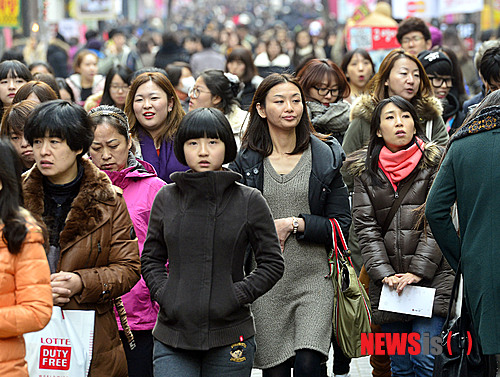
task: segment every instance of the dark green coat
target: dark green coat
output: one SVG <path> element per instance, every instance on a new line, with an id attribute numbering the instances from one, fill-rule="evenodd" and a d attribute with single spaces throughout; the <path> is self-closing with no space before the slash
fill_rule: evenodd
<path id="1" fill-rule="evenodd" d="M 485 354 L 500 354 L 500 194 L 500 129 L 494 129 L 484 132 L 475 133 L 479 129 L 477 123 L 469 126 L 469 133 L 465 128 L 462 133 L 468 136 L 453 140 L 428 196 L 426 207 L 426 216 L 435 238 L 452 267 L 456 269 L 461 257 L 466 294 L 473 321 Z M 450 213 L 450 208 L 457 200 L 460 236 L 455 231 Z"/>

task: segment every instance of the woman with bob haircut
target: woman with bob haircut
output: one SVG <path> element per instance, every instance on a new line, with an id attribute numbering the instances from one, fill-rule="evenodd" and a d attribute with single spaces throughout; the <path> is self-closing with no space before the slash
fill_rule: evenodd
<path id="1" fill-rule="evenodd" d="M 95 310 L 94 342 L 90 372 L 90 376 L 127 376 L 127 364 L 113 309 L 113 300 L 128 292 L 140 278 L 140 260 L 132 223 L 121 190 L 112 185 L 106 174 L 98 169 L 91 161 L 82 157 L 87 151 L 93 140 L 93 129 L 86 112 L 81 106 L 62 100 L 55 100 L 39 104 L 28 118 L 24 130 L 26 138 L 32 146 L 36 165 L 24 175 L 23 186 L 25 205 L 35 218 L 47 227 L 49 235 L 49 249 L 47 256 L 51 272 L 53 303 L 65 310 Z"/>
<path id="2" fill-rule="evenodd" d="M 137 156 L 152 165 L 157 173 L 158 177 L 168 183 L 172 182 L 169 175 L 176 171 L 184 171 L 188 168 L 178 161 L 173 150 L 174 139 L 180 123 L 185 113 L 172 85 L 164 74 L 157 72 L 145 72 L 136 77 L 133 81 L 125 105 L 125 112 L 129 120 L 130 131 L 136 143 Z"/>
<path id="3" fill-rule="evenodd" d="M 196 80 L 194 85 L 189 92 L 190 101 L 189 106 L 190 111 L 197 108 L 204 107 L 212 107 L 221 110 L 228 120 L 233 130 L 233 134 L 239 148 L 241 136 L 246 128 L 248 121 L 248 112 L 241 109 L 237 98 L 241 90 L 243 85 L 235 74 L 225 73 L 221 70 L 209 69 L 202 72 Z"/>
<path id="4" fill-rule="evenodd" d="M 72 90 L 77 104 L 84 106 L 86 99 L 91 95 L 102 91 L 105 83 L 105 79 L 102 75 L 98 74 L 98 70 L 97 66 L 99 58 L 95 52 L 87 49 L 82 49 L 75 57 L 73 63 L 73 69 L 74 73 L 67 78 L 66 81 Z"/>
<path id="5" fill-rule="evenodd" d="M 0 63 L 0 117 L 2 116 L 6 108 L 11 105 L 14 97 L 18 89 L 27 82 L 33 80 L 32 74 L 24 64 L 16 60 L 5 60 Z"/>
<path id="6" fill-rule="evenodd" d="M 90 157 L 95 165 L 107 174 L 113 184 L 121 188 L 138 240 L 139 251 L 141 255 L 146 236 L 150 213 L 154 198 L 165 182 L 157 177 L 153 167 L 146 162 L 135 158 L 132 152 L 132 138 L 129 132 L 128 118 L 123 111 L 113 106 L 101 105 L 89 111 L 89 117 L 94 129 L 94 138 L 89 150 Z M 127 359 L 129 377 L 139 377 L 153 376 L 152 360 L 153 352 L 153 343 L 152 330 L 155 324 L 158 311 L 158 307 L 151 299 L 145 283 L 142 277 L 130 292 L 121 297 L 127 314 L 128 322 L 134 336 L 136 348 L 131 350 L 128 344 L 126 335 L 122 327 L 120 317 L 116 315 L 122 341 Z"/>
<path id="7" fill-rule="evenodd" d="M 29 100 L 25 100 L 15 104 L 11 105 L 4 114 L 1 125 L 0 136 L 7 137 L 15 149 L 22 164 L 22 171 L 24 172 L 30 169 L 35 162 L 32 147 L 26 139 L 24 133 L 24 127 L 27 119 L 39 103 Z"/>
<path id="8" fill-rule="evenodd" d="M 111 67 L 105 78 L 105 82 L 103 91 L 89 96 L 85 102 L 84 108 L 87 112 L 100 105 L 111 105 L 123 110 L 125 105 L 127 95 L 129 91 L 131 82 L 132 70 L 126 66 L 116 65 Z"/>
<path id="9" fill-rule="evenodd" d="M 351 96 L 346 99 L 351 105 L 355 99 L 364 93 L 366 85 L 373 76 L 375 72 L 375 66 L 369 54 L 365 49 L 357 48 L 357 49 L 349 51 L 345 54 L 341 64 L 341 68 L 345 75 L 349 83 L 351 91 Z"/>
<path id="10" fill-rule="evenodd" d="M 343 99 L 349 97 L 350 89 L 346 77 L 337 65 L 331 61 L 326 59 L 321 60 L 317 59 L 313 59 L 308 61 L 298 73 L 297 78 L 306 96 L 307 110 L 315 131 L 333 136 L 342 144 L 343 138 L 349 124 L 350 104 Z"/>
<path id="11" fill-rule="evenodd" d="M 285 274 L 270 292 L 259 299 L 252 306 L 257 332 L 256 339 L 259 346 L 254 366 L 263 370 L 263 377 L 288 375 L 293 366 L 295 376 L 321 376 L 321 365 L 328 356 L 332 331 L 333 285 L 324 277 L 329 274 L 328 253 L 332 246 L 332 230 L 329 218 L 336 218 L 345 233 L 349 229 L 351 218 L 347 190 L 340 174 L 340 168 L 345 156 L 339 143 L 332 137 L 320 139 L 316 136 L 307 114 L 306 97 L 298 81 L 290 75 L 274 73 L 266 77 L 257 90 L 250 111 L 249 125 L 243 137 L 241 150 L 230 168 L 242 175 L 242 183 L 260 190 L 270 206 L 285 262 Z"/>
<path id="12" fill-rule="evenodd" d="M 22 334 L 29 332 L 38 331 L 44 328 L 50 319 L 53 307 L 50 282 L 50 272 L 44 248 L 44 239 L 43 232 L 29 212 L 22 208 L 21 165 L 16 152 L 7 140 L 0 138 L 0 207 L 0 282 L 0 356 L 0 376 L 29 377 L 25 357 L 25 344 Z"/>
<path id="13" fill-rule="evenodd" d="M 277 236 L 270 211 L 265 200 L 257 190 L 239 184 L 240 175 L 221 167 L 236 157 L 236 145 L 229 122 L 219 110 L 212 108 L 200 108 L 188 113 L 181 123 L 175 142 L 174 150 L 179 160 L 190 167 L 189 171 L 172 173 L 173 183 L 162 188 L 157 195 L 152 208 L 147 238 L 141 259 L 143 276 L 154 300 L 160 304 L 160 310 L 154 331 L 154 375 L 167 377 L 190 376 L 217 377 L 242 377 L 251 375 L 255 351 L 255 330 L 250 304 L 270 289 L 282 276 L 284 267 Z M 250 275 L 244 275 L 245 251 L 249 245 L 255 250 L 256 267 Z M 193 238 L 193 228 L 201 236 Z M 168 274 L 165 264 L 169 262 Z"/>
<path id="14" fill-rule="evenodd" d="M 29 81 L 21 86 L 15 95 L 13 100 L 13 104 L 18 103 L 24 100 L 29 100 L 34 101 L 40 103 L 58 99 L 56 92 L 47 84 L 41 81 Z"/>
<path id="15" fill-rule="evenodd" d="M 437 171 L 443 150 L 434 143 L 425 141 L 424 133 L 416 111 L 409 101 L 399 96 L 392 96 L 381 101 L 375 108 L 370 128 L 370 139 L 368 147 L 351 155 L 345 165 L 355 180 L 353 199 L 353 221 L 365 267 L 370 278 L 369 292 L 374 324 L 380 325 L 382 333 L 418 333 L 421 337 L 416 341 L 421 343 L 425 333 L 431 338 L 440 334 L 447 313 L 454 276 L 453 271 L 442 254 L 430 230 L 424 227 L 419 211 L 415 210 L 424 204 Z M 401 294 L 407 286 L 414 285 L 436 288 L 431 318 L 414 316 L 378 309 L 383 284 Z M 392 376 L 433 376 L 434 355 L 421 353 L 413 356 L 407 350 L 402 354 L 390 355 Z M 405 185 L 411 185 L 392 219 L 386 220 L 395 199 Z"/>
<path id="16" fill-rule="evenodd" d="M 258 71 L 254 63 L 251 51 L 246 48 L 241 46 L 236 46 L 227 57 L 225 71 L 237 76 L 244 86 L 238 97 L 241 104 L 241 108 L 247 111 L 252 102 L 253 97 L 258 86 L 259 86 L 263 79 L 262 77 L 258 75 Z"/>

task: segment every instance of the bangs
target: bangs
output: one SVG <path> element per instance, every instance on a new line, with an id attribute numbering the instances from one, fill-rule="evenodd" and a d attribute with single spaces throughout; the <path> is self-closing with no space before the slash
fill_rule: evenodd
<path id="1" fill-rule="evenodd" d="M 5 61 L 0 64 L 0 79 L 4 79 L 10 77 L 16 78 L 21 78 L 27 81 L 32 81 L 32 76 L 30 72 L 26 66 L 20 62 L 15 60 L 10 61 Z"/>
<path id="2" fill-rule="evenodd" d="M 449 62 L 448 62 L 444 60 L 440 60 L 430 65 L 426 70 L 427 75 L 434 75 L 432 74 L 443 76 L 453 76 L 453 72 L 452 67 Z"/>
<path id="3" fill-rule="evenodd" d="M 202 138 L 221 139 L 220 132 L 218 123 L 210 124 L 213 122 L 199 121 L 194 121 L 187 125 L 181 130 L 179 130 L 179 133 L 182 133 L 182 139 L 186 140 L 193 139 Z"/>

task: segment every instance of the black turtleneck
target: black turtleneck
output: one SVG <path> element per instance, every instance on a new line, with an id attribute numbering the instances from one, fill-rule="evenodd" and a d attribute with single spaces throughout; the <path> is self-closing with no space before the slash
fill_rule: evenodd
<path id="1" fill-rule="evenodd" d="M 84 170 L 81 164 L 78 162 L 78 170 L 76 178 L 72 181 L 68 183 L 60 185 L 51 183 L 46 177 L 43 178 L 44 200 L 44 212 L 42 216 L 49 232 L 49 241 L 50 247 L 48 255 L 48 259 L 50 267 L 52 273 L 56 272 L 60 254 L 60 248 L 59 241 L 61 232 L 64 228 L 66 218 L 71 208 L 71 204 L 79 192 Z"/>

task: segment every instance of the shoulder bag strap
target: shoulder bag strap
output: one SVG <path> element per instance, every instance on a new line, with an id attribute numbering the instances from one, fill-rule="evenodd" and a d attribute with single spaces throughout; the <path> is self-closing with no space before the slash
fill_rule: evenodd
<path id="1" fill-rule="evenodd" d="M 405 182 L 399 188 L 396 192 L 396 197 L 394 201 L 386 218 L 382 227 L 382 236 L 385 236 L 391 221 L 395 215 L 404 198 L 408 192 L 417 174 L 418 173 L 414 172 L 410 174 L 409 179 Z"/>

